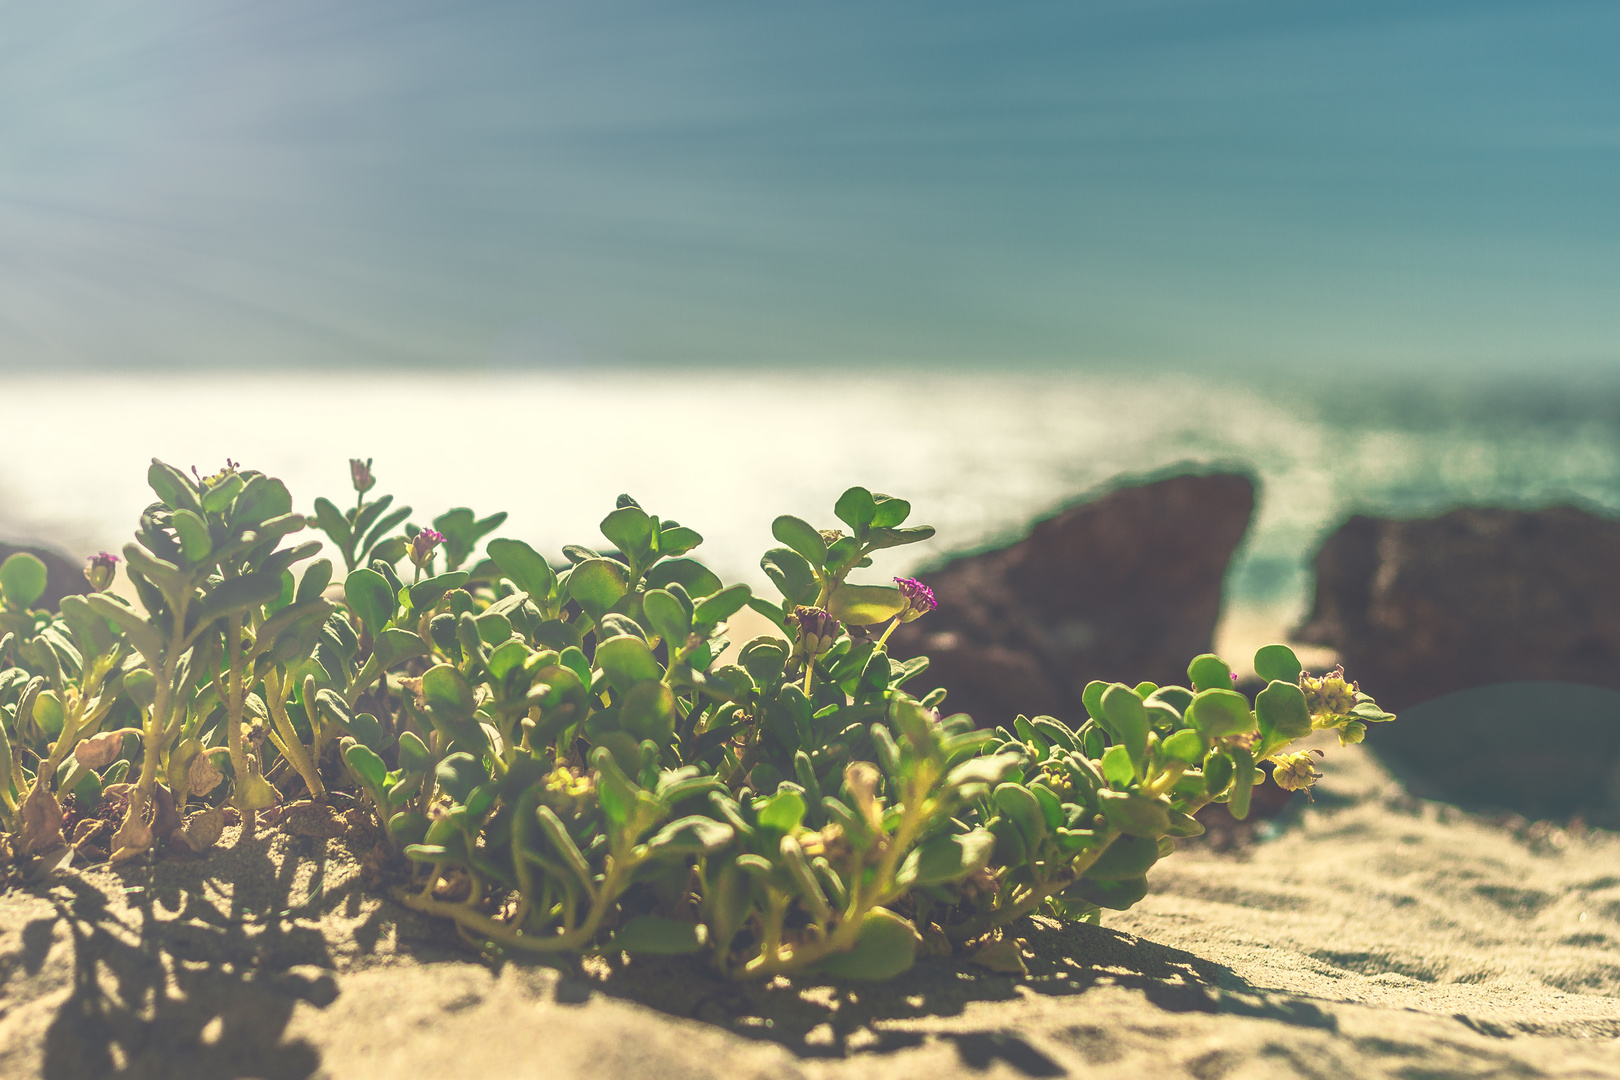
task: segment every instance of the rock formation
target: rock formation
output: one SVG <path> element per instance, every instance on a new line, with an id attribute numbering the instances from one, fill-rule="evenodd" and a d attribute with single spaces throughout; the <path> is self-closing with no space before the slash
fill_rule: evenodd
<path id="1" fill-rule="evenodd" d="M 1553 680 L 1620 689 L 1620 523 L 1565 505 L 1533 512 L 1486 508 L 1462 508 L 1435 518 L 1408 521 L 1354 516 L 1327 539 L 1315 557 L 1316 589 L 1314 607 L 1297 638 L 1337 649 L 1348 671 L 1393 712 L 1463 688 L 1513 681 Z"/>
<path id="2" fill-rule="evenodd" d="M 1188 660 L 1210 649 L 1228 565 L 1249 524 L 1255 502 L 1255 482 L 1245 474 L 1183 474 L 1115 490 L 1036 523 L 1026 537 L 1004 548 L 960 557 L 919 577 L 934 589 L 940 609 L 896 631 L 890 652 L 899 659 L 923 653 L 931 657 L 930 683 L 948 688 L 946 712 L 969 712 L 984 726 L 1006 722 L 1016 714 L 1051 714 L 1074 722 L 1085 718 L 1080 694 L 1088 680 L 1184 682 Z"/>

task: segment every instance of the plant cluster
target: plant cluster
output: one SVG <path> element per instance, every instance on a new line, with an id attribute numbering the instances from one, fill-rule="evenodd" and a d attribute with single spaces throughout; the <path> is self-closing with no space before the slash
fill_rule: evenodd
<path id="1" fill-rule="evenodd" d="M 1141 900 L 1152 865 L 1202 829 L 1196 812 L 1219 801 L 1241 819 L 1267 762 L 1282 787 L 1307 788 L 1319 774 L 1295 742 L 1324 727 L 1355 743 L 1369 722 L 1393 719 L 1337 671 L 1313 678 L 1282 645 L 1261 649 L 1254 667 L 1267 684 L 1251 702 L 1215 655 L 1193 659 L 1187 687 L 1093 682 L 1084 691 L 1085 718 L 1021 717 L 995 730 L 940 711 L 945 691 L 913 692 L 929 662 L 888 656 L 888 633 L 936 606 L 922 582 L 853 583 L 875 551 L 930 538 L 903 500 L 852 487 L 837 502 L 832 530 L 782 515 L 761 564 L 780 597 L 757 597 L 689 557 L 701 535 L 622 496 L 601 524 L 605 548 L 565 547 L 556 565 L 519 539 L 483 540 L 505 520 L 457 508 L 420 528 L 375 487 L 369 460 L 351 462 L 355 501 L 346 511 L 322 498 L 303 516 L 280 481 L 233 464 L 206 478 L 154 461 L 147 477 L 157 496 L 123 553 L 90 560 L 88 592 L 41 612 L 45 567 L 25 554 L 1 565 L 0 820 L 8 862 L 100 852 L 118 863 L 160 848 L 205 851 L 234 819 L 249 831 L 270 817 L 368 818 L 400 903 L 449 920 L 481 948 L 550 952 L 704 953 L 720 972 L 743 979 L 810 971 L 855 978 L 889 978 L 923 952 L 970 948 L 1018 963 L 1001 930 L 1030 912 L 1086 920 Z M 727 622 L 747 605 L 779 630 L 730 649 Z M 308 524 L 321 531 L 345 564 L 341 582 L 317 541 L 292 542 Z M 121 560 L 132 601 L 110 591 Z"/>

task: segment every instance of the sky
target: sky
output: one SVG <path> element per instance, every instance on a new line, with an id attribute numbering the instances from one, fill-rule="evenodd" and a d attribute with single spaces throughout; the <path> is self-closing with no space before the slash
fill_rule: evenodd
<path id="1" fill-rule="evenodd" d="M 485 0 L 0 0 L 0 371 L 124 368 L 236 370 L 719 365 L 791 371 L 879 364 L 991 371 L 1011 368 L 1455 372 L 1620 369 L 1620 6 L 1611 2 L 1367 0 L 1068 0 L 1062 3 L 489 2 Z"/>

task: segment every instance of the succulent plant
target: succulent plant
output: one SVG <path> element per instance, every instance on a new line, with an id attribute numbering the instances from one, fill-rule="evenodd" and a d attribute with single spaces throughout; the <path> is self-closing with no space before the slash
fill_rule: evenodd
<path id="1" fill-rule="evenodd" d="M 339 799 L 373 818 L 399 903 L 448 920 L 486 950 L 702 954 L 722 973 L 744 979 L 807 972 L 880 980 L 909 968 L 923 939 L 973 949 L 1030 912 L 1090 921 L 1142 899 L 1152 865 L 1203 828 L 1195 814 L 1214 801 L 1243 818 L 1267 760 L 1282 787 L 1305 789 L 1320 775 L 1296 741 L 1327 727 L 1354 743 L 1369 723 L 1393 719 L 1338 671 L 1311 677 L 1284 645 L 1261 649 L 1254 667 L 1267 684 L 1252 701 L 1234 688 L 1229 666 L 1211 654 L 1191 661 L 1187 686 L 1091 682 L 1084 691 L 1085 717 L 1020 717 L 993 729 L 942 711 L 944 690 L 916 691 L 929 661 L 890 658 L 887 633 L 937 606 L 923 582 L 851 583 L 876 550 L 929 539 L 903 500 L 851 487 L 834 506 L 841 530 L 780 516 L 761 564 L 778 597 L 723 582 L 691 554 L 703 537 L 623 496 L 600 524 L 606 548 L 566 547 L 556 564 L 519 539 L 484 539 L 505 520 L 457 508 L 420 527 L 386 495 L 366 501 L 377 482 L 370 460 L 350 462 L 357 504 L 345 513 L 323 498 L 306 519 L 281 482 L 234 464 L 207 478 L 154 462 L 147 478 L 157 495 L 121 559 L 134 604 L 112 590 L 118 557 L 92 559 L 94 591 L 43 613 L 44 565 L 17 555 L 0 567 L 0 716 L 0 826 L 13 864 L 68 848 L 127 861 L 178 843 L 200 851 L 220 838 L 227 807 L 252 829 L 265 811 L 303 820 Z M 747 606 L 778 630 L 731 648 L 727 624 Z M 326 534 L 347 567 L 340 583 L 316 543 L 290 541 L 309 522 Z"/>

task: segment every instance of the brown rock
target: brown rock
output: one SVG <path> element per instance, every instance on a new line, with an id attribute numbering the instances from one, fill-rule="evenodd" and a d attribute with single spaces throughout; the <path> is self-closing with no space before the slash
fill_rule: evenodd
<path id="1" fill-rule="evenodd" d="M 342 836 L 346 830 L 347 824 L 334 808 L 326 804 L 306 800 L 288 804 L 278 821 L 282 828 L 294 835 L 320 839 L 328 839 Z"/>
<path id="2" fill-rule="evenodd" d="M 225 822 L 223 811 L 216 807 L 195 812 L 189 815 L 178 833 L 182 840 L 196 853 L 201 853 L 214 845 L 222 834 Z"/>
<path id="3" fill-rule="evenodd" d="M 1314 608 L 1297 637 L 1336 649 L 1348 670 L 1385 708 L 1396 711 L 1463 688 L 1514 681 L 1553 680 L 1620 689 L 1620 523 L 1567 505 L 1533 512 L 1467 507 L 1430 519 L 1398 520 L 1356 516 L 1326 539 L 1315 558 L 1316 590 Z"/>
<path id="4" fill-rule="evenodd" d="M 895 631 L 891 652 L 897 659 L 926 654 L 933 661 L 925 680 L 949 690 L 945 712 L 970 712 L 982 726 L 1005 723 L 1018 713 L 1084 718 L 1081 693 L 1089 680 L 1184 682 L 1187 661 L 1211 648 L 1227 567 L 1250 522 L 1256 494 L 1253 479 L 1237 473 L 1185 474 L 1115 490 L 1036 523 L 1027 537 L 1001 549 L 961 557 L 920 577 L 934 589 L 940 609 Z"/>

